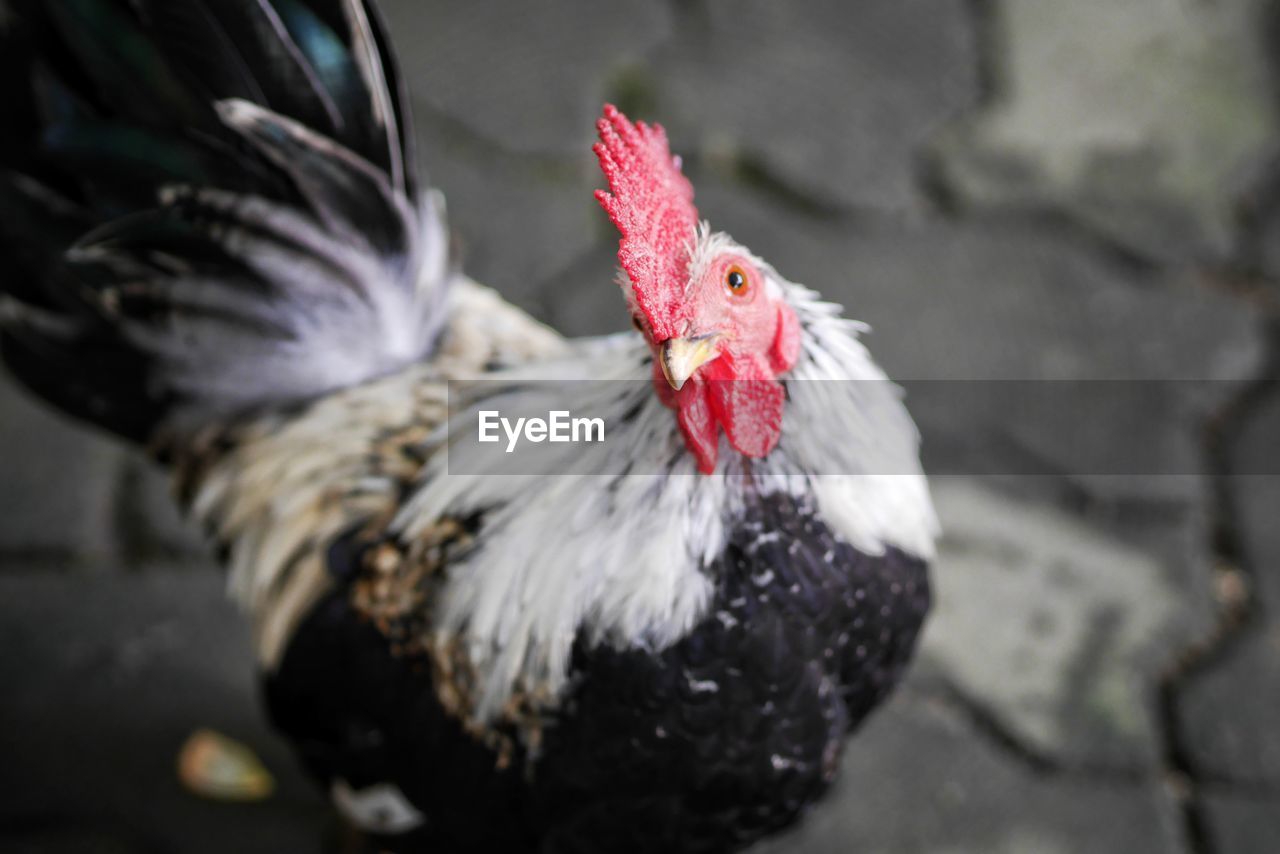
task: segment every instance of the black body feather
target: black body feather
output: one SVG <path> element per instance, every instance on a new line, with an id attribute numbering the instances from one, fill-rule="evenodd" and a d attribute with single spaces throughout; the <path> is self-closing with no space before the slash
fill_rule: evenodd
<path id="1" fill-rule="evenodd" d="M 407 107 L 377 13 L 360 0 L 16 0 L 14 21 L 3 34 L 3 88 L 11 121 L 0 134 L 0 340 L 5 362 L 37 393 L 70 412 L 135 440 L 153 438 L 159 426 L 180 427 L 266 405 L 286 406 L 396 369 L 427 354 L 440 320 L 438 307 L 445 288 L 445 236 L 434 203 L 419 194 Z"/>
<path id="2" fill-rule="evenodd" d="M 519 750 L 510 767 L 499 768 L 496 754 L 471 737 L 439 706 L 427 663 L 392 653 L 392 643 L 359 613 L 351 598 L 352 562 L 338 550 L 332 568 L 342 586 L 321 603 L 296 633 L 279 670 L 265 682 L 274 724 L 293 737 L 307 765 L 328 786 L 340 778 L 356 789 L 393 782 L 427 818 L 424 830 L 382 842 L 388 850 L 565 854 L 596 852 L 723 852 L 735 850 L 795 820 L 833 779 L 844 740 L 898 681 L 912 653 L 930 599 L 925 562 L 898 550 L 868 556 L 837 539 L 805 500 L 778 493 L 753 497 L 720 560 L 706 570 L 716 579 L 717 593 L 709 615 L 681 641 L 661 653 L 578 644 L 573 663 L 575 685 L 548 726 L 536 762 Z"/>

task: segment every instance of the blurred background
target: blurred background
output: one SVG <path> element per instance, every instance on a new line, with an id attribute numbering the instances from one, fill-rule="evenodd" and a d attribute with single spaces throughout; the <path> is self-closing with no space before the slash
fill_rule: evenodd
<path id="1" fill-rule="evenodd" d="M 616 238 L 590 194 L 600 182 L 589 148 L 602 101 L 665 125 L 695 184 L 702 216 L 874 327 L 867 344 L 898 380 L 1150 380 L 1157 392 L 1049 414 L 1004 405 L 988 384 L 914 407 L 934 469 L 976 472 L 933 481 L 946 532 L 934 577 L 939 599 L 911 680 L 850 745 L 840 786 L 802 827 L 761 851 L 1269 854 L 1280 849 L 1280 484 L 1280 465 L 1280 4 L 1265 0 L 670 0 L 506 2 L 383 0 L 415 104 L 422 155 L 433 183 L 444 190 L 469 272 L 569 335 L 622 330 L 628 322 L 612 279 Z M 336 835 L 326 807 L 270 733 L 257 701 L 245 627 L 220 595 L 221 579 L 196 537 L 169 507 L 165 483 L 133 453 L 57 419 L 0 378 L 0 850 L 29 852 L 298 852 L 322 850 Z M 182 740 L 207 725 L 252 745 L 280 784 L 270 800 L 240 805 L 202 801 L 180 789 L 173 766 Z M 1142 456 L 1159 475 L 1106 474 L 1086 460 Z"/>

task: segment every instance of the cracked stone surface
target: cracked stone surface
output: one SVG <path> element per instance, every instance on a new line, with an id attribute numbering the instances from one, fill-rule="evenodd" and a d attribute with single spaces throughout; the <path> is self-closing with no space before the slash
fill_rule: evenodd
<path id="1" fill-rule="evenodd" d="M 668 35 L 670 24 L 665 4 L 634 0 L 621 0 L 606 4 L 571 0 L 493 5 L 463 0 L 389 0 L 382 5 L 399 49 L 402 69 L 416 96 L 510 151 L 581 155 L 594 138 L 593 122 L 609 92 L 608 79 Z"/>
<path id="2" fill-rule="evenodd" d="M 977 99 L 977 78 L 972 29 L 960 0 L 868 0 L 853 5 L 836 0 L 806 3 L 803 15 L 788 5 L 761 0 L 709 0 L 704 4 L 690 4 L 674 43 L 653 55 L 651 65 L 657 81 L 654 99 L 676 143 L 689 153 L 740 154 L 754 159 L 778 179 L 825 203 L 857 207 L 910 208 L 919 204 L 913 185 L 916 152 L 944 122 Z"/>
<path id="3" fill-rule="evenodd" d="M 1234 182 L 1261 155 L 1276 132 L 1277 115 L 1267 51 L 1268 5 L 1260 0 L 1221 0 L 1209 4 L 1156 0 L 1058 2 L 1054 0 L 994 0 L 991 17 L 993 91 L 988 104 L 956 127 L 939 149 L 945 182 L 968 203 L 980 206 L 1051 206 L 1069 210 L 1117 240 L 1150 255 L 1175 260 L 1202 255 L 1221 257 L 1231 248 L 1232 205 L 1241 188 Z"/>
<path id="4" fill-rule="evenodd" d="M 1069 766 L 1124 768 L 1155 766 L 1160 745 L 1152 715 L 1152 688 L 1172 646 L 1189 642 L 1204 621 L 1154 557 L 1105 535 L 1062 512 L 1003 496 L 959 478 L 942 478 L 933 487 L 944 534 L 933 578 L 936 605 L 923 637 L 920 667 L 925 679 L 941 679 L 986 710 L 1034 752 Z"/>
<path id="5" fill-rule="evenodd" d="M 1224 663 L 1196 679 L 1189 688 L 1185 711 L 1196 764 L 1215 778 L 1280 789 L 1280 528 L 1275 524 L 1280 507 L 1280 409 L 1280 398 L 1273 397 L 1242 437 L 1234 462 L 1240 475 L 1232 479 L 1248 561 L 1259 606 L 1259 615 Z"/>

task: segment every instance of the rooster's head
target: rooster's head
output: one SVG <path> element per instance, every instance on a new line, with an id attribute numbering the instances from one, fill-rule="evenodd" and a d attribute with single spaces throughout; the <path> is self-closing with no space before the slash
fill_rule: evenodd
<path id="1" fill-rule="evenodd" d="M 663 401 L 674 409 L 687 445 L 705 474 L 715 470 L 721 429 L 734 449 L 748 457 L 763 457 L 775 447 L 781 435 L 785 390 L 777 378 L 794 366 L 800 347 L 799 324 L 772 269 L 727 236 L 699 224 L 691 185 L 670 151 L 662 126 L 633 123 L 615 108 L 607 105 L 597 125 L 600 141 L 594 148 L 610 187 L 596 196 L 621 234 L 619 256 L 634 323 L 654 350 L 654 382 Z"/>

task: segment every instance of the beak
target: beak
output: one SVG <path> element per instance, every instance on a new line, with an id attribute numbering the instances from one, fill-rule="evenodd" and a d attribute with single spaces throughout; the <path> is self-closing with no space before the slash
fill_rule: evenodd
<path id="1" fill-rule="evenodd" d="M 705 335 L 686 338 L 673 338 L 662 343 L 660 359 L 664 375 L 673 389 L 680 390 L 690 377 L 704 364 L 715 359 L 720 355 L 718 344 L 722 336 L 718 332 Z"/>

